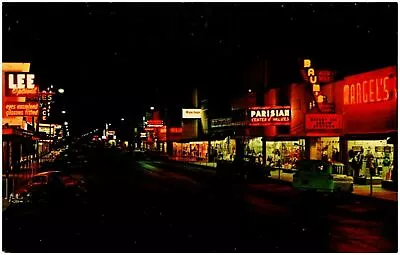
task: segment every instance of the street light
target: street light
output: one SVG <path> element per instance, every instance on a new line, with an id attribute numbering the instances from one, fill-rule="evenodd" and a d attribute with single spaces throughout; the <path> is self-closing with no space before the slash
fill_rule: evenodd
<path id="1" fill-rule="evenodd" d="M 249 89 L 248 92 L 251 93 L 252 91 L 253 90 Z"/>
<path id="2" fill-rule="evenodd" d="M 121 118 L 121 121 L 124 121 L 124 118 Z"/>
<path id="3" fill-rule="evenodd" d="M 66 114 L 66 111 L 64 110 L 61 111 L 62 114 Z"/>
<path id="4" fill-rule="evenodd" d="M 64 122 L 64 125 L 67 126 L 68 124 L 68 122 Z"/>
<path id="5" fill-rule="evenodd" d="M 150 110 L 154 110 L 154 107 L 152 106 L 151 105 Z"/>
<path id="6" fill-rule="evenodd" d="M 59 90 L 58 88 L 58 92 L 61 94 L 65 93 L 64 92 L 64 89 L 60 88 Z"/>

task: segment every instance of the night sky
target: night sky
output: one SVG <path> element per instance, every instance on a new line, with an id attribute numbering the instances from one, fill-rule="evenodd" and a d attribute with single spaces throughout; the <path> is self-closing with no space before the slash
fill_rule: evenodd
<path id="1" fill-rule="evenodd" d="M 96 128 L 106 121 L 118 121 L 121 117 L 132 120 L 154 104 L 180 107 L 182 96 L 189 96 L 191 88 L 199 86 L 204 96 L 212 95 L 226 102 L 231 96 L 238 95 L 253 86 L 252 69 L 259 60 L 267 59 L 269 70 L 269 86 L 279 86 L 297 81 L 300 76 L 299 58 L 311 57 L 317 67 L 333 69 L 342 74 L 362 72 L 385 66 L 397 64 L 398 54 L 397 3 L 192 3 L 3 3 L 3 62 L 32 62 L 32 72 L 37 74 L 41 89 L 53 84 L 56 88 L 64 87 L 71 125 L 77 133 L 91 127 Z"/>

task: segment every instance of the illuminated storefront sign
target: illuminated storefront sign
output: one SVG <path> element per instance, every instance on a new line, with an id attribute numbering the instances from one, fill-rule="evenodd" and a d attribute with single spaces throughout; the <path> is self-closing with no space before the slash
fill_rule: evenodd
<path id="1" fill-rule="evenodd" d="M 185 119 L 201 119 L 201 111 L 203 110 L 199 109 L 182 109 L 182 118 Z"/>
<path id="2" fill-rule="evenodd" d="M 215 128 L 226 127 L 232 126 L 232 118 L 221 118 L 217 119 L 212 119 L 211 122 L 211 128 Z"/>
<path id="3" fill-rule="evenodd" d="M 251 126 L 260 126 L 283 125 L 290 125 L 291 110 L 291 106 L 265 106 L 263 107 L 255 107 L 249 108 L 250 123 L 248 124 Z"/>
<path id="4" fill-rule="evenodd" d="M 395 85 L 390 79 L 388 75 L 376 73 L 378 74 L 374 77 L 359 77 L 365 79 L 353 80 L 349 81 L 343 87 L 343 101 L 344 105 L 348 105 L 361 104 L 381 102 L 390 100 L 397 96 L 394 92 L 395 88 Z"/>
<path id="5" fill-rule="evenodd" d="M 397 103 L 397 66 L 390 66 L 383 68 L 358 74 L 347 76 L 342 80 L 335 83 L 335 102 L 337 109 L 343 112 L 343 132 L 347 134 L 363 134 L 374 133 L 393 132 L 398 130 Z"/>
<path id="6" fill-rule="evenodd" d="M 306 117 L 306 129 L 309 130 L 335 130 L 342 129 L 342 116 L 338 114 L 307 114 Z"/>
<path id="7" fill-rule="evenodd" d="M 304 59 L 304 68 L 306 68 L 307 78 L 308 76 L 308 81 L 312 86 L 314 94 L 315 93 L 320 91 L 320 88 L 318 76 L 314 69 L 311 65 L 311 60 L 309 59 Z M 316 95 L 318 95 L 317 93 Z"/>
<path id="8" fill-rule="evenodd" d="M 22 116 L 31 116 L 35 117 L 39 115 L 39 103 L 35 103 L 31 102 L 33 103 L 6 103 L 4 104 L 3 113 L 3 117 Z"/>
<path id="9" fill-rule="evenodd" d="M 5 95 L 8 96 L 37 96 L 38 92 L 38 87 L 34 85 L 36 84 L 34 82 L 35 76 L 34 74 L 24 73 L 7 73 L 5 76 L 5 80 L 6 86 Z"/>
<path id="10" fill-rule="evenodd" d="M 163 121 L 161 120 L 148 120 L 147 123 L 147 127 L 163 127 Z"/>
<path id="11" fill-rule="evenodd" d="M 147 127 L 143 129 L 146 131 L 154 131 L 155 129 L 156 128 L 151 128 Z"/>
<path id="12" fill-rule="evenodd" d="M 182 128 L 180 127 L 172 127 L 168 129 L 168 132 L 172 134 L 182 133 Z"/>
<path id="13" fill-rule="evenodd" d="M 145 133 L 140 133 L 140 137 L 142 138 L 146 138 L 147 136 L 147 134 Z"/>

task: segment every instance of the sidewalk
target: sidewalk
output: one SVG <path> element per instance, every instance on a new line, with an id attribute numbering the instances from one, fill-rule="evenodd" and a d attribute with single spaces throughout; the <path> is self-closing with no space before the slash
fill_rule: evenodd
<path id="1" fill-rule="evenodd" d="M 174 156 L 176 157 L 169 157 L 168 159 L 172 161 L 184 162 L 185 163 L 202 166 L 208 167 L 215 168 L 217 167 L 217 163 L 215 162 L 200 161 L 196 161 L 196 159 L 192 158 L 182 157 L 178 157 Z"/>
<path id="2" fill-rule="evenodd" d="M 382 188 L 381 185 L 373 185 L 373 189 L 372 197 L 380 199 L 382 199 L 394 201 L 398 201 L 398 192 L 387 190 Z M 286 173 L 280 172 L 280 177 L 278 171 L 272 171 L 271 174 L 270 178 L 283 181 L 285 182 L 292 183 L 293 181 L 293 173 Z M 370 185 L 360 185 L 354 184 L 354 188 L 353 193 L 355 195 L 366 196 L 370 196 Z"/>
<path id="3" fill-rule="evenodd" d="M 373 185 L 372 197 L 379 199 L 394 201 L 398 201 L 398 192 L 384 189 L 379 185 Z M 282 182 L 288 183 L 288 184 L 293 182 L 293 173 L 287 173 L 276 171 L 271 171 L 271 175 L 270 178 Z M 354 184 L 354 188 L 352 194 L 360 196 L 369 197 L 370 195 L 370 185 L 360 185 Z M 174 157 L 169 159 L 173 161 L 184 162 L 193 165 L 202 166 L 206 168 L 216 168 L 216 163 L 199 162 L 184 160 L 184 158 L 178 158 Z"/>

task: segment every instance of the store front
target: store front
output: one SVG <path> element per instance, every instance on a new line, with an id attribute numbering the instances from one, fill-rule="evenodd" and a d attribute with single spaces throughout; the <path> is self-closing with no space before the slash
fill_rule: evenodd
<path id="1" fill-rule="evenodd" d="M 210 161 L 213 162 L 218 161 L 216 160 L 232 161 L 234 160 L 236 152 L 236 141 L 230 137 L 229 136 L 222 140 L 211 141 L 210 157 Z"/>
<path id="2" fill-rule="evenodd" d="M 275 167 L 279 168 L 290 169 L 294 167 L 295 163 L 303 157 L 304 153 L 305 143 L 305 139 L 300 139 L 292 141 L 267 141 L 266 143 L 267 159 L 267 163 Z"/>
<path id="3" fill-rule="evenodd" d="M 191 142 L 173 142 L 173 157 L 176 157 L 184 160 L 193 161 L 203 161 L 207 160 L 208 156 L 208 142 L 206 141 L 193 141 Z"/>
<path id="4" fill-rule="evenodd" d="M 392 179 L 392 174 L 394 163 L 394 144 L 388 144 L 388 139 L 380 139 L 376 140 L 347 140 L 348 156 L 348 162 L 351 173 L 355 178 L 359 179 L 368 178 L 372 177 L 376 182 L 383 181 L 387 181 Z"/>

